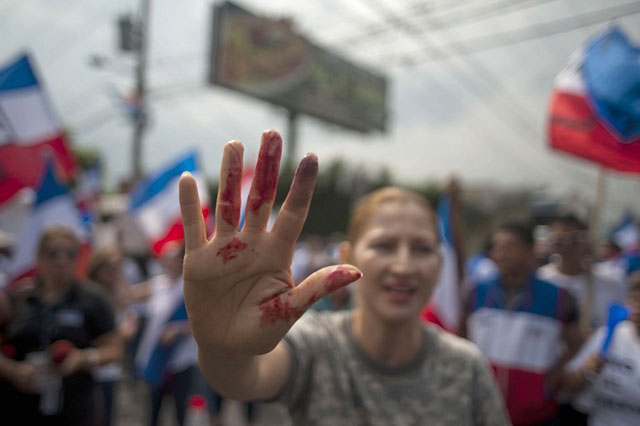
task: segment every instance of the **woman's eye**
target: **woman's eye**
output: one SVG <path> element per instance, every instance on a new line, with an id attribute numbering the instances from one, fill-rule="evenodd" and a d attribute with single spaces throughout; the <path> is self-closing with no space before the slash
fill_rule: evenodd
<path id="1" fill-rule="evenodd" d="M 394 246 L 391 242 L 375 242 L 377 243 L 373 243 L 371 247 L 376 250 L 381 251 L 389 251 L 393 250 Z"/>
<path id="2" fill-rule="evenodd" d="M 429 254 L 433 252 L 434 250 L 432 246 L 431 245 L 423 244 L 419 244 L 414 246 L 414 251 L 418 253 L 425 254 Z"/>

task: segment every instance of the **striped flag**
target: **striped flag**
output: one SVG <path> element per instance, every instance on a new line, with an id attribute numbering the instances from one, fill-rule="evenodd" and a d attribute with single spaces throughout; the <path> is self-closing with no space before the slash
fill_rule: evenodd
<path id="1" fill-rule="evenodd" d="M 443 193 L 438 204 L 437 211 L 439 219 L 441 243 L 440 248 L 442 259 L 441 273 L 431 298 L 421 316 L 424 321 L 436 324 L 448 331 L 455 333 L 459 328 L 461 309 L 457 255 L 453 239 L 451 224 L 451 199 L 449 195 Z"/>
<path id="2" fill-rule="evenodd" d="M 239 225 L 238 229 L 241 230 L 245 219 L 247 202 L 250 191 L 250 189 L 254 174 L 254 168 L 251 166 L 245 166 L 243 169 L 243 173 L 241 181 L 241 215 L 239 221 Z"/>
<path id="3" fill-rule="evenodd" d="M 0 205 L 5 203 L 24 187 L 34 187 L 42 175 L 45 165 L 42 151 L 49 151 L 53 153 L 57 170 L 65 179 L 71 176 L 75 167 L 73 156 L 65 139 L 61 123 L 56 115 L 27 55 L 23 55 L 15 61 L 0 70 Z"/>
<path id="4" fill-rule="evenodd" d="M 550 107 L 549 140 L 552 148 L 592 161 L 617 171 L 640 173 L 640 81 L 640 49 L 632 44 L 619 29 L 614 27 L 596 36 L 572 55 L 569 62 L 556 78 Z"/>
<path id="5" fill-rule="evenodd" d="M 16 245 L 8 268 L 10 279 L 7 290 L 11 291 L 20 280 L 34 275 L 36 271 L 37 259 L 37 246 L 42 232 L 53 225 L 61 225 L 70 228 L 80 240 L 82 248 L 78 263 L 79 275 L 84 275 L 84 269 L 88 258 L 90 238 L 88 229 L 83 222 L 81 214 L 76 205 L 76 201 L 65 185 L 54 174 L 53 160 L 45 160 L 45 168 L 35 195 L 35 200 L 16 240 Z"/>
<path id="6" fill-rule="evenodd" d="M 183 172 L 188 171 L 193 175 L 197 182 L 203 214 L 210 230 L 211 212 L 204 174 L 197 159 L 196 153 L 189 152 L 142 181 L 132 192 L 129 204 L 129 211 L 135 218 L 149 239 L 152 254 L 157 256 L 161 254 L 164 247 L 167 243 L 174 241 L 182 242 L 184 238 L 178 195 L 178 181 Z"/>

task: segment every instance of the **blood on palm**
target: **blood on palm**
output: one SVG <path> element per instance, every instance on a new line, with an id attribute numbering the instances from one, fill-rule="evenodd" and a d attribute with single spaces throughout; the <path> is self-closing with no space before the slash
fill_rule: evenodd
<path id="1" fill-rule="evenodd" d="M 236 258 L 239 252 L 243 250 L 247 247 L 247 244 L 243 242 L 236 237 L 234 237 L 229 243 L 217 251 L 217 256 L 221 256 L 224 264 L 225 264 L 230 260 Z"/>

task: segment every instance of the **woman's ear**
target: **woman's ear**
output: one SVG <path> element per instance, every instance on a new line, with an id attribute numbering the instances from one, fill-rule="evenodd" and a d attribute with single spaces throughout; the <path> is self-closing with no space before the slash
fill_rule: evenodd
<path id="1" fill-rule="evenodd" d="M 351 263 L 352 245 L 348 241 L 344 241 L 340 243 L 339 248 L 340 263 Z"/>

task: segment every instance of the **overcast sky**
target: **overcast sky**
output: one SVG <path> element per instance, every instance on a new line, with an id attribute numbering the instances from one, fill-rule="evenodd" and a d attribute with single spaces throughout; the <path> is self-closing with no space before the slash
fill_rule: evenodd
<path id="1" fill-rule="evenodd" d="M 545 134 L 547 109 L 554 78 L 569 56 L 586 38 L 607 26 L 607 22 L 589 24 L 615 7 L 638 4 L 629 0 L 461 0 L 418 1 L 410 0 L 338 0 L 276 1 L 243 0 L 236 2 L 254 13 L 292 17 L 297 28 L 315 42 L 386 75 L 389 81 L 390 128 L 386 134 L 360 134 L 304 117 L 299 122 L 299 155 L 312 151 L 319 154 L 321 165 L 336 157 L 372 170 L 385 166 L 400 182 L 441 181 L 455 172 L 464 185 L 489 184 L 505 187 L 531 186 L 561 197 L 594 198 L 597 166 L 548 150 Z M 136 11 L 140 0 L 0 0 L 0 62 L 5 63 L 24 50 L 31 52 L 60 117 L 82 146 L 97 148 L 104 154 L 108 186 L 130 173 L 131 125 L 119 112 L 114 91 L 129 92 L 133 84 L 133 58 L 116 50 L 116 21 L 119 14 Z M 144 144 L 144 169 L 151 170 L 192 146 L 202 153 L 206 175 L 216 178 L 223 143 L 231 139 L 243 140 L 248 156 L 255 158 L 260 131 L 272 127 L 286 133 L 287 115 L 278 108 L 222 88 L 205 86 L 204 80 L 209 44 L 211 5 L 210 0 L 152 0 L 149 71 L 152 123 Z M 609 222 L 628 205 L 640 212 L 640 180 L 612 173 L 607 180 L 607 205 L 604 220 Z M 615 20 L 635 42 L 640 42 L 640 13 Z M 434 50 L 453 52 L 468 50 L 476 52 L 447 59 L 434 58 Z M 89 66 L 90 55 L 102 55 L 111 60 L 101 69 Z M 532 40 L 479 50 L 488 44 L 504 44 L 520 35 Z M 582 27 L 548 36 L 549 32 L 577 27 Z"/>

